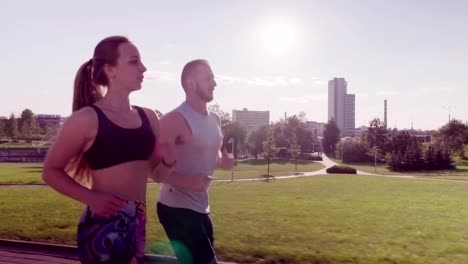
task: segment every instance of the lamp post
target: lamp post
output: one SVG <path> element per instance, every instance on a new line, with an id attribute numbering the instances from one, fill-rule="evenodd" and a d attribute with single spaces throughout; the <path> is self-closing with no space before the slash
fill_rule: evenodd
<path id="1" fill-rule="evenodd" d="M 450 105 L 446 106 L 442 106 L 446 109 L 448 109 L 448 120 L 450 123 L 451 119 L 451 111 L 452 107 L 455 108 L 454 106 Z"/>
<path id="2" fill-rule="evenodd" d="M 377 146 L 374 146 L 374 172 L 377 173 Z"/>
<path id="3" fill-rule="evenodd" d="M 234 162 L 235 164 L 235 157 L 234 153 L 235 155 L 234 146 L 234 138 L 231 138 L 231 148 L 233 153 L 231 154 L 233 154 Z M 234 178 L 234 166 L 232 166 L 231 171 L 231 182 L 233 182 Z"/>

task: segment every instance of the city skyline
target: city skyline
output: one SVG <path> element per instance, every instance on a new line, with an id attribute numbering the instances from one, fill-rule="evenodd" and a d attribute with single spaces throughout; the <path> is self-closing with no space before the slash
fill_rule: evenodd
<path id="1" fill-rule="evenodd" d="M 139 48 L 144 63 L 148 69 L 142 90 L 132 94 L 132 103 L 167 112 L 180 104 L 185 97 L 178 81 L 184 63 L 197 58 L 204 58 L 210 61 L 218 83 L 214 103 L 218 103 L 223 111 L 245 108 L 270 111 L 270 121 L 279 121 L 286 111 L 288 116 L 305 112 L 308 120 L 327 123 L 327 81 L 337 77 L 346 77 L 349 89 L 356 97 L 355 127 L 367 125 L 375 116 L 383 120 L 384 113 L 383 102 L 388 99 L 388 128 L 436 129 L 447 123 L 449 115 L 465 122 L 468 118 L 468 105 L 464 102 L 468 96 L 464 83 L 464 73 L 468 71 L 468 54 L 464 51 L 468 43 L 465 26 L 468 22 L 464 12 L 468 7 L 468 2 L 452 1 L 364 1 L 357 3 L 341 1 L 206 1 L 198 3 L 153 1 L 143 1 L 137 5 L 121 1 L 110 1 L 70 3 L 46 0 L 41 2 L 21 1 L 8 1 L 1 6 L 0 26 L 5 40 L 0 45 L 4 53 L 0 65 L 2 77 L 0 116 L 19 115 L 24 108 L 29 108 L 36 114 L 57 114 L 68 116 L 71 111 L 72 83 L 79 65 L 90 58 L 97 42 L 106 36 L 118 34 L 130 37 Z"/>

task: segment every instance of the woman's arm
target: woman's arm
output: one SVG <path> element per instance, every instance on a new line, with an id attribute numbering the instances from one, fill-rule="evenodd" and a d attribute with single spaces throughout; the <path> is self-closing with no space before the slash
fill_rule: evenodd
<path id="1" fill-rule="evenodd" d="M 67 164 L 74 158 L 81 154 L 87 148 L 91 145 L 97 132 L 97 117 L 93 109 L 89 108 L 83 108 L 70 116 L 63 125 L 56 140 L 47 153 L 43 168 L 43 173 L 42 178 L 49 186 L 58 192 L 66 196 L 90 206 L 91 210 L 103 216 L 111 215 L 116 210 L 124 206 L 125 201 L 114 195 L 103 193 L 93 191 L 83 186 L 70 177 L 65 171 Z"/>
<path id="2" fill-rule="evenodd" d="M 90 124 L 92 120 L 92 116 L 89 112 L 90 109 L 83 109 L 72 114 L 65 122 L 61 128 L 55 141 L 47 153 L 43 168 L 42 178 L 47 184 L 59 193 L 86 204 L 90 203 L 91 195 L 91 191 L 87 188 L 81 185 L 71 178 L 65 171 L 66 166 L 71 160 L 79 155 L 84 150 L 86 143 L 90 140 L 89 136 L 93 128 Z"/>

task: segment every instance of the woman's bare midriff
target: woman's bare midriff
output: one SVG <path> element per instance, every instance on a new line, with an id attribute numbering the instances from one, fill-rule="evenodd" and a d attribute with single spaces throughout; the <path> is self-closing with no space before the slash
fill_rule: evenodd
<path id="1" fill-rule="evenodd" d="M 149 161 L 132 161 L 92 172 L 92 185 L 91 189 L 102 192 L 113 194 L 125 200 L 139 200 L 143 201 L 146 200 L 146 185 L 149 172 Z"/>

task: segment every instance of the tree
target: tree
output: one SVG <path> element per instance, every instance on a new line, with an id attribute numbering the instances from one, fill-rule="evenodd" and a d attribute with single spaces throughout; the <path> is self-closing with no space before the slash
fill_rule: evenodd
<path id="1" fill-rule="evenodd" d="M 369 122 L 369 127 L 365 136 L 366 141 L 370 148 L 374 148 L 376 147 L 381 153 L 379 154 L 384 155 L 387 151 L 387 142 L 388 144 L 387 130 L 383 121 L 382 122 L 379 118 L 375 118 Z"/>
<path id="2" fill-rule="evenodd" d="M 263 149 L 263 143 L 266 139 L 267 138 L 267 134 L 268 126 L 262 126 L 252 131 L 248 137 L 247 144 L 247 149 L 251 155 L 253 155 L 256 159 L 258 158 L 258 154 L 261 154 Z"/>
<path id="3" fill-rule="evenodd" d="M 307 128 L 306 124 L 304 122 L 300 122 L 293 132 L 297 137 L 297 141 L 303 152 L 313 152 L 314 150 L 314 140 L 318 141 L 317 137 L 315 136 L 311 130 Z"/>
<path id="4" fill-rule="evenodd" d="M 275 144 L 278 148 L 285 148 L 285 149 L 289 147 L 289 141 L 290 137 L 287 135 L 288 131 L 286 122 L 279 122 L 269 126 L 272 131 Z"/>
<path id="5" fill-rule="evenodd" d="M 273 138 L 273 133 L 271 129 L 272 128 L 268 128 L 267 133 L 267 138 L 264 140 L 262 144 L 263 148 L 263 157 L 267 162 L 267 176 L 270 176 L 269 172 L 271 160 L 276 156 L 276 147 Z"/>
<path id="6" fill-rule="evenodd" d="M 239 123 L 237 122 L 232 122 L 225 124 L 223 128 L 223 132 L 225 145 L 229 139 L 234 139 L 234 147 L 233 151 L 234 157 L 237 157 L 239 153 L 239 149 L 244 147 L 245 142 L 247 134 L 247 132 L 246 128 Z"/>
<path id="7" fill-rule="evenodd" d="M 468 144 L 468 127 L 461 121 L 456 119 L 452 119 L 451 121 L 439 129 L 435 134 L 435 139 L 436 144 L 443 149 L 447 150 L 449 155 L 457 153 L 462 157 L 464 157 L 464 144 Z"/>
<path id="8" fill-rule="evenodd" d="M 18 127 L 18 123 L 17 118 L 13 115 L 15 114 L 11 114 L 10 117 L 7 122 L 6 133 L 8 137 L 13 138 L 17 138 L 19 134 Z"/>
<path id="9" fill-rule="evenodd" d="M 31 138 L 34 133 L 38 131 L 38 126 L 35 118 L 33 113 L 30 109 L 26 109 L 22 111 L 20 119 L 20 127 L 22 136 L 27 138 Z"/>
<path id="10" fill-rule="evenodd" d="M 439 149 L 436 153 L 436 164 L 438 164 L 438 169 L 453 169 L 454 167 L 453 162 L 449 153 L 445 151 L 443 151 Z"/>
<path id="11" fill-rule="evenodd" d="M 335 122 L 334 119 L 330 119 L 326 125 L 325 123 L 324 130 L 324 134 L 322 143 L 324 152 L 329 155 L 333 155 L 337 141 L 338 142 L 340 138 L 340 131 Z"/>
<path id="12" fill-rule="evenodd" d="M 0 140 L 1 138 L 6 136 L 6 119 L 1 119 L 0 117 Z"/>
<path id="13" fill-rule="evenodd" d="M 405 130 L 400 130 L 402 131 L 396 131 L 392 132 L 391 138 L 389 140 L 387 148 L 389 152 L 401 152 L 403 155 L 404 153 L 408 147 L 410 145 L 417 141 L 415 137 L 411 135 L 409 131 Z"/>
<path id="14" fill-rule="evenodd" d="M 298 115 L 299 120 L 304 123 L 307 121 L 306 114 L 304 111 L 301 111 Z"/>
<path id="15" fill-rule="evenodd" d="M 387 163 L 390 170 L 395 171 L 400 171 L 404 169 L 404 164 L 402 160 L 403 155 L 402 155 L 401 151 L 395 152 L 394 150 L 389 156 L 388 160 L 387 158 Z"/>
<path id="16" fill-rule="evenodd" d="M 424 152 L 423 157 L 425 166 L 424 166 L 426 170 L 433 170 L 437 168 L 438 166 L 438 164 L 436 162 L 436 153 L 433 146 L 429 144 Z"/>
<path id="17" fill-rule="evenodd" d="M 306 127 L 304 112 L 298 116 L 294 115 L 280 121 L 272 125 L 273 132 L 273 136 L 276 147 L 285 149 L 281 153 L 281 155 L 285 155 L 290 146 L 292 135 L 295 134 L 297 138 L 297 141 L 301 148 L 302 152 L 312 152 L 314 149 L 314 136 L 312 132 Z"/>
<path id="18" fill-rule="evenodd" d="M 231 122 L 231 117 L 229 113 L 222 110 L 220 108 L 219 104 L 215 103 L 208 106 L 208 110 L 215 113 L 220 117 L 221 121 L 221 126 L 223 126 L 228 123 Z"/>
<path id="19" fill-rule="evenodd" d="M 409 145 L 403 157 L 403 161 L 405 164 L 405 169 L 411 171 L 420 170 L 424 169 L 424 162 L 422 158 L 421 144 L 418 142 L 414 142 L 413 144 Z"/>
<path id="20" fill-rule="evenodd" d="M 340 157 L 344 163 L 348 163 L 352 162 L 363 163 L 373 161 L 373 157 L 369 156 L 369 148 L 365 140 L 358 139 L 354 139 L 346 138 L 348 139 L 343 139 L 339 141 L 336 145 L 336 151 L 337 157 Z"/>
<path id="21" fill-rule="evenodd" d="M 289 150 L 291 154 L 291 156 L 295 161 L 295 169 L 298 173 L 297 166 L 298 159 L 301 153 L 301 147 L 298 143 L 297 137 L 296 134 L 293 134 L 291 141 L 290 149 Z"/>

